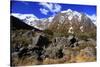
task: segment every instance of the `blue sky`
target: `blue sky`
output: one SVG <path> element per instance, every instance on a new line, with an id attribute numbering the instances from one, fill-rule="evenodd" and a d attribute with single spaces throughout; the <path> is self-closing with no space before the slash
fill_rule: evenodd
<path id="1" fill-rule="evenodd" d="M 12 0 L 11 3 L 11 9 L 10 7 L 11 13 L 15 13 L 28 14 L 33 14 L 39 18 L 44 18 L 52 16 L 56 14 L 61 11 L 68 10 L 66 9 L 71 9 L 79 12 L 87 14 L 93 16 L 91 15 L 96 15 L 96 6 L 94 5 L 89 6 L 91 5 L 82 5 L 68 4 L 54 3 L 46 3 L 34 2 L 22 1 L 18 1 Z"/>

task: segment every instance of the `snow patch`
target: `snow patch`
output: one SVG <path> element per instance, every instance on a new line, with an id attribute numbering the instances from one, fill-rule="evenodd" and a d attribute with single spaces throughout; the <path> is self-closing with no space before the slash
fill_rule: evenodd
<path id="1" fill-rule="evenodd" d="M 61 16 L 59 20 L 60 23 L 62 24 L 63 23 L 65 19 L 64 16 Z"/>
<path id="2" fill-rule="evenodd" d="M 67 17 L 69 18 L 67 19 L 72 20 L 73 16 L 72 17 L 71 15 Z"/>
<path id="3" fill-rule="evenodd" d="M 76 11 L 74 11 L 70 9 L 67 10 L 63 11 L 60 12 L 62 13 L 66 13 L 66 16 L 64 17 L 68 17 L 69 20 L 72 20 L 72 18 L 77 16 L 79 18 L 77 18 L 80 23 L 82 14 Z"/>
<path id="4" fill-rule="evenodd" d="M 82 32 L 84 32 L 83 27 L 84 26 L 80 26 L 81 33 Z"/>
<path id="5" fill-rule="evenodd" d="M 44 30 L 44 28 L 39 27 L 35 25 L 34 27 L 40 30 Z"/>
<path id="6" fill-rule="evenodd" d="M 50 23 L 51 22 L 52 22 L 54 18 L 54 16 L 48 18 Z"/>
<path id="7" fill-rule="evenodd" d="M 70 9 L 66 10 L 60 12 L 63 13 L 72 12 L 72 10 Z"/>
<path id="8" fill-rule="evenodd" d="M 71 26 L 68 31 L 68 33 L 69 33 L 73 34 L 74 32 L 73 31 L 73 27 Z"/>
<path id="9" fill-rule="evenodd" d="M 75 15 L 78 16 L 78 20 L 80 23 L 82 14 L 76 11 L 73 12 L 74 17 Z"/>

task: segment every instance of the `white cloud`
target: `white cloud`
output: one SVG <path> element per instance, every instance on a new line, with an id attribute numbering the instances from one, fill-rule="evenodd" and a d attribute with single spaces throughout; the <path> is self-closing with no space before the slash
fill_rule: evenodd
<path id="1" fill-rule="evenodd" d="M 53 6 L 53 4 L 49 3 L 43 3 L 45 2 L 39 4 L 42 5 L 44 7 L 50 9 L 48 10 L 52 10 Z"/>
<path id="2" fill-rule="evenodd" d="M 96 26 L 96 17 L 98 17 L 94 14 L 90 15 L 86 14 L 93 22 Z"/>
<path id="3" fill-rule="evenodd" d="M 54 4 L 54 8 L 56 8 L 52 11 L 57 12 L 61 11 L 61 6 L 57 4 Z"/>
<path id="4" fill-rule="evenodd" d="M 44 7 L 44 9 L 47 9 L 54 14 L 57 12 L 60 12 L 61 10 L 61 6 L 59 4 L 51 3 L 38 3 Z"/>
<path id="5" fill-rule="evenodd" d="M 45 15 L 47 15 L 47 14 L 49 11 L 43 8 L 40 8 L 41 13 Z"/>

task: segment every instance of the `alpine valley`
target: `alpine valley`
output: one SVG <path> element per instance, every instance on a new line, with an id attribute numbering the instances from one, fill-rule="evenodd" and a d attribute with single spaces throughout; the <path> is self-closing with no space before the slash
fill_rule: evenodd
<path id="1" fill-rule="evenodd" d="M 37 17 L 33 14 L 27 14 L 11 13 L 11 23 L 10 21 L 11 27 L 11 61 L 12 61 L 11 65 L 14 66 L 32 65 L 49 64 L 67 63 L 87 62 L 92 62 L 96 61 L 96 18 L 92 18 L 92 17 L 84 13 L 79 12 L 69 9 L 60 12 L 54 15 L 47 18 L 39 18 Z"/>

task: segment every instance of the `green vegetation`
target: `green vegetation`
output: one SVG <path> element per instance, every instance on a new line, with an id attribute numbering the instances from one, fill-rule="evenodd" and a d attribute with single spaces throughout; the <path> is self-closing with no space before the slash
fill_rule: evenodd
<path id="1" fill-rule="evenodd" d="M 20 29 L 22 30 L 18 30 L 12 31 L 13 38 L 12 36 L 11 38 L 11 43 L 14 44 L 16 44 L 12 46 L 14 46 L 17 44 L 21 44 L 25 46 L 29 46 L 27 45 L 32 43 L 32 35 L 33 37 L 35 33 L 34 32 L 30 32 L 28 33 L 26 32 L 30 30 L 24 30 Z"/>
<path id="2" fill-rule="evenodd" d="M 51 30 L 47 29 L 43 31 L 45 34 L 53 36 L 53 32 Z"/>
<path id="3" fill-rule="evenodd" d="M 86 40 L 89 38 L 92 38 L 96 40 L 96 32 L 88 32 L 90 33 L 82 32 L 77 32 L 79 33 L 75 33 L 75 34 L 79 39 Z"/>

